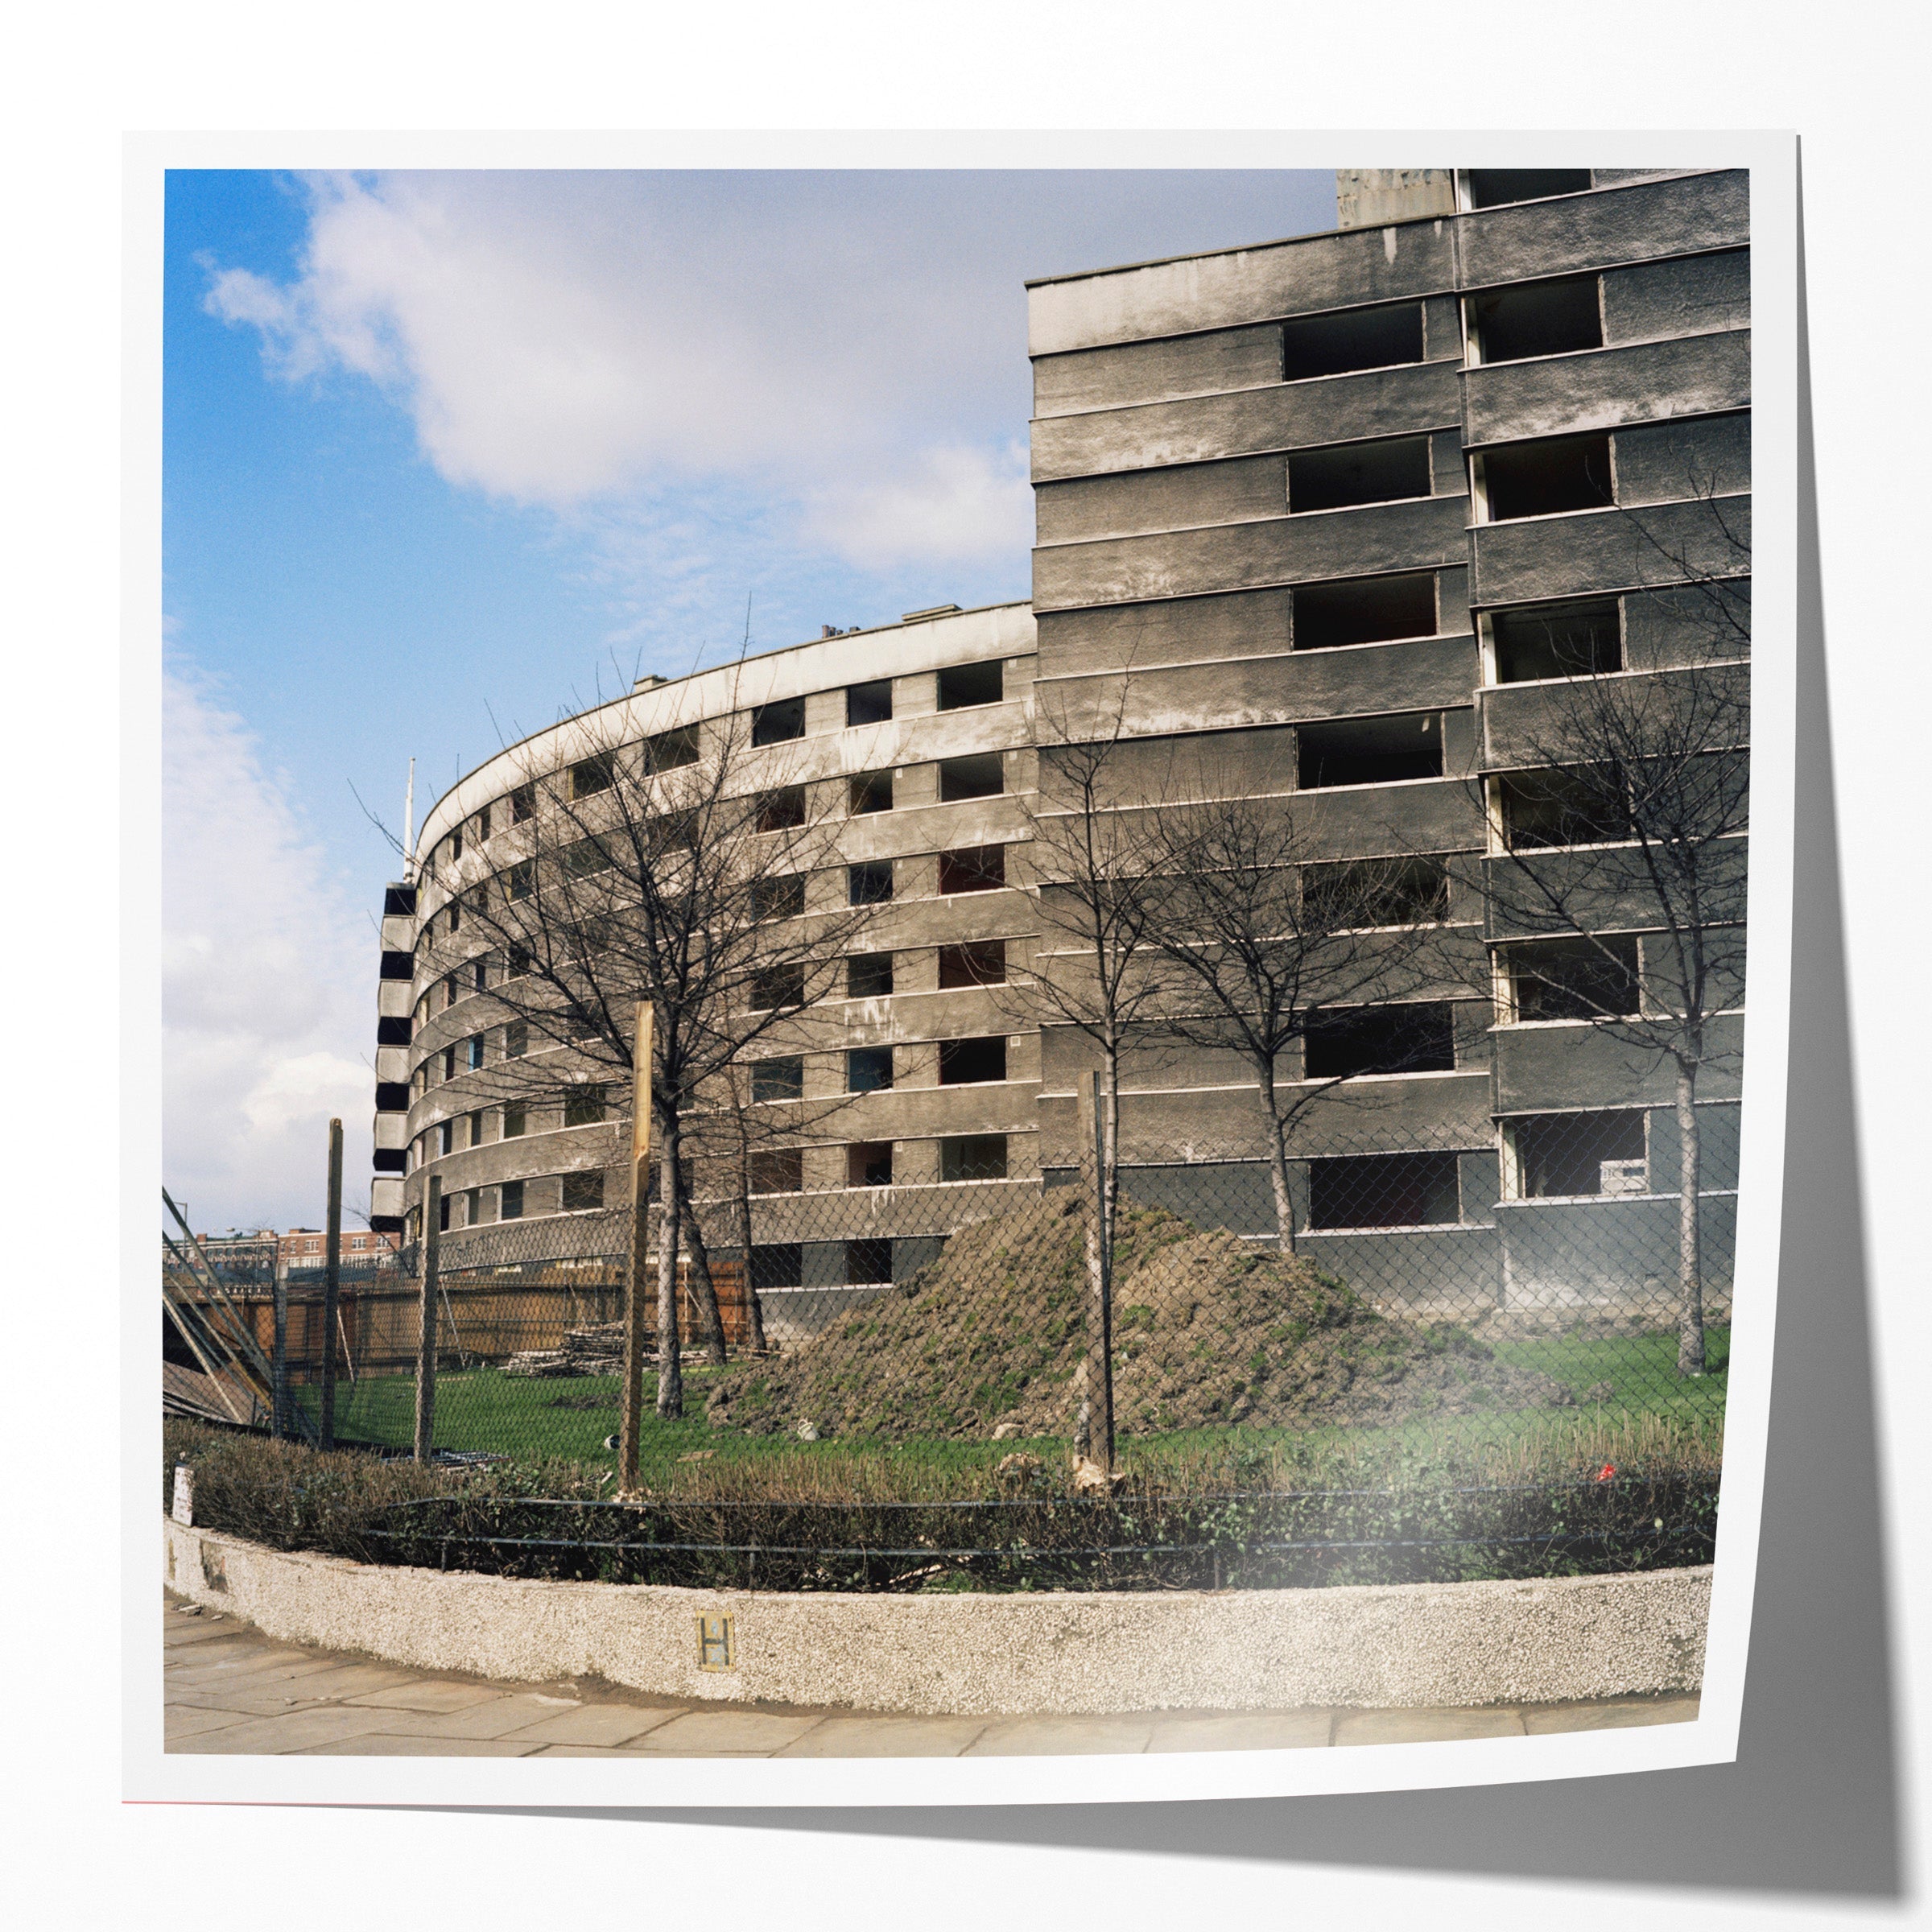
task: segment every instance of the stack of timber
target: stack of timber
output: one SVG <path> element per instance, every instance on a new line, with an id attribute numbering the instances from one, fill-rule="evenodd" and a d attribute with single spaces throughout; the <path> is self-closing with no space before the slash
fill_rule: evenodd
<path id="1" fill-rule="evenodd" d="M 503 1374 L 532 1377 L 557 1377 L 621 1374 L 623 1368 L 624 1323 L 615 1322 L 566 1332 L 558 1349 L 520 1351 L 504 1363 Z"/>

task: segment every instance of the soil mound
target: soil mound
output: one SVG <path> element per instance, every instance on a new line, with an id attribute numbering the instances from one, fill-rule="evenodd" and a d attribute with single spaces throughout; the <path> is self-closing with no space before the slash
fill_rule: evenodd
<path id="1" fill-rule="evenodd" d="M 1220 1230 L 1202 1230 L 1170 1212 L 1122 1202 L 1117 1224 L 1115 1256 L 1115 1412 L 1121 1433 L 1166 1432 L 1235 1422 L 1277 1427 L 1399 1422 L 1417 1415 L 1563 1405 L 1575 1399 L 1558 1381 L 1503 1364 L 1463 1327 L 1392 1321 L 1301 1257 L 1281 1257 Z M 1084 1198 L 1071 1187 L 955 1232 L 939 1257 L 908 1282 L 886 1290 L 793 1353 L 723 1377 L 707 1404 L 712 1423 L 762 1435 L 813 1430 L 821 1437 L 986 1439 L 1004 1423 L 1018 1435 L 1069 1435 L 1084 1387 L 1088 1320 Z"/>

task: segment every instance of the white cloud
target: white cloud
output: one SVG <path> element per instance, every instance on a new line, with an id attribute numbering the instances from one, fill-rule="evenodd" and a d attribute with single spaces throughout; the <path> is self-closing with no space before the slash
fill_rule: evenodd
<path id="1" fill-rule="evenodd" d="M 356 1055 L 374 1033 L 374 938 L 298 821 L 281 781 L 264 767 L 254 736 L 192 673 L 171 669 L 163 679 L 163 1172 L 199 1228 L 262 1220 L 313 1223 L 322 1209 L 328 1118 L 345 1120 L 346 1202 L 366 1199 L 374 1073 Z"/>
<path id="2" fill-rule="evenodd" d="M 906 475 L 880 481 L 869 480 L 827 488 L 810 497 L 806 531 L 864 567 L 878 568 L 939 555 L 965 559 L 1026 552 L 1031 541 L 1032 502 L 1026 449 L 1016 444 L 997 454 L 977 448 L 941 448 L 926 450 Z"/>
<path id="3" fill-rule="evenodd" d="M 340 370 L 374 382 L 411 414 L 422 452 L 447 481 L 515 502 L 568 510 L 664 482 L 751 481 L 791 500 L 805 528 L 856 561 L 982 555 L 993 531 L 1025 548 L 1003 448 L 960 447 L 960 408 L 972 416 L 996 390 L 1006 420 L 1025 408 L 1017 283 L 1013 340 L 988 341 L 982 309 L 948 299 L 924 238 L 865 221 L 865 199 L 820 206 L 809 177 L 747 196 L 707 175 L 411 175 L 312 181 L 309 229 L 296 275 L 288 283 L 208 262 L 211 313 L 259 332 L 269 368 L 291 380 Z M 862 478 L 843 491 L 828 479 Z"/>

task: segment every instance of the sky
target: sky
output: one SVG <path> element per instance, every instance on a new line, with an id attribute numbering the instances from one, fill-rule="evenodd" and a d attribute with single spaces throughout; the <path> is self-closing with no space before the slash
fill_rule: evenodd
<path id="1" fill-rule="evenodd" d="M 768 650 L 944 601 L 969 607 L 1030 594 L 1025 279 L 1331 228 L 1333 174 L 1312 171 L 691 171 L 295 175 L 184 170 L 168 177 L 164 329 L 164 1171 L 197 1228 L 320 1224 L 328 1117 L 345 1121 L 349 1220 L 366 1208 L 379 898 L 400 828 L 409 759 L 417 760 L 416 813 L 499 745 L 654 672 L 673 676 L 741 649 Z"/>

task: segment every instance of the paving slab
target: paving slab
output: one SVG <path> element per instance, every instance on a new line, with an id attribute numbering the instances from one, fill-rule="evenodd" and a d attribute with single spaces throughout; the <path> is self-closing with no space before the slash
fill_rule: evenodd
<path id="1" fill-rule="evenodd" d="M 1153 1718 L 1094 1716 L 1021 1716 L 996 1721 L 961 1754 L 972 1756 L 1141 1753 L 1147 1749 L 1154 1732 Z"/>
<path id="2" fill-rule="evenodd" d="M 635 1707 L 617 1704 L 588 1704 L 544 1717 L 513 1734 L 519 1740 L 530 1740 L 532 1743 L 612 1747 L 626 1744 L 672 1720 L 691 1714 L 686 1707 Z"/>
<path id="3" fill-rule="evenodd" d="M 415 1685 L 426 1681 L 426 1673 L 378 1663 L 336 1663 L 303 1678 L 303 1695 L 344 1701 L 385 1690 Z"/>
<path id="4" fill-rule="evenodd" d="M 358 1695 L 340 1700 L 359 1707 L 436 1714 L 456 1711 L 502 1697 L 500 1688 L 484 1683 L 427 1679 L 412 1683 Z"/>
<path id="5" fill-rule="evenodd" d="M 1513 1708 L 1424 1708 L 1351 1711 L 1340 1713 L 1335 1725 L 1334 1741 L 1336 1745 L 1424 1742 L 1525 1735 L 1521 1715 Z"/>
<path id="6" fill-rule="evenodd" d="M 812 1715 L 788 1715 L 744 1711 L 692 1711 L 683 1713 L 636 1741 L 639 1752 L 656 1755 L 773 1755 L 801 1736 L 822 1719 Z"/>
<path id="7" fill-rule="evenodd" d="M 233 1711 L 171 1704 L 164 1712 L 165 1739 L 171 1746 L 177 1739 L 184 1739 L 246 1723 L 248 1715 Z"/>
<path id="8" fill-rule="evenodd" d="M 1616 1700 L 1596 1705 L 1575 1705 L 1525 1709 L 1523 1715 L 1525 1730 L 1531 1735 L 1694 1722 L 1699 1714 L 1700 1699 L 1690 1697 Z"/>
<path id="9" fill-rule="evenodd" d="M 253 1658 L 238 1657 L 226 1663 L 167 1671 L 163 1678 L 167 1694 L 242 1683 L 255 1689 L 269 1682 L 319 1677 L 339 1666 L 335 1660 L 298 1653 L 265 1652 Z"/>
<path id="10" fill-rule="evenodd" d="M 1147 1749 L 1151 1753 L 1188 1752 L 1327 1748 L 1331 1742 L 1336 1713 L 1326 1708 L 1272 1712 L 1245 1713 L 1198 1713 L 1156 1718 Z"/>
<path id="11" fill-rule="evenodd" d="M 163 1627 L 163 1644 L 166 1649 L 189 1649 L 236 1634 L 237 1626 L 225 1620 L 213 1622 L 185 1618 L 170 1611 L 167 1615 Z"/>
<path id="12" fill-rule="evenodd" d="M 564 1707 L 575 1707 L 575 1701 L 528 1693 L 507 1692 L 491 1700 L 442 1715 L 397 1711 L 386 1713 L 382 1729 L 389 1735 L 480 1739 L 495 1738 L 519 1731 Z"/>
<path id="13" fill-rule="evenodd" d="M 188 1708 L 211 1709 L 262 1716 L 283 1715 L 296 1709 L 317 1707 L 328 1700 L 308 1699 L 273 1686 L 258 1690 L 246 1684 L 178 1691 L 170 1686 L 165 1695 L 167 1709 Z"/>
<path id="14" fill-rule="evenodd" d="M 986 1730 L 991 1720 L 983 1718 L 932 1718 L 841 1715 L 825 1719 L 793 1743 L 782 1747 L 775 1755 L 782 1757 L 960 1757 Z"/>
<path id="15" fill-rule="evenodd" d="M 531 1755 L 538 1747 L 500 1739 L 469 1739 L 431 1740 L 406 1736 L 390 1735 L 376 1732 L 305 1748 L 290 1755 L 326 1755 L 369 1757 L 410 1756 L 517 1757 Z"/>
<path id="16" fill-rule="evenodd" d="M 316 1745 L 370 1733 L 383 1725 L 387 1714 L 327 1704 L 279 1716 L 254 1719 L 168 1745 L 168 1750 L 193 1753 L 220 1751 L 231 1753 L 267 1755 L 291 1753 Z"/>

